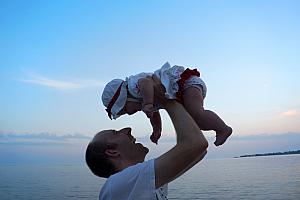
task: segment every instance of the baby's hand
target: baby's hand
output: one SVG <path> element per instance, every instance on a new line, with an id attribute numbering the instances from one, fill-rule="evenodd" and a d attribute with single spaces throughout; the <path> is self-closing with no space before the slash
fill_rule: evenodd
<path id="1" fill-rule="evenodd" d="M 161 135 L 161 131 L 153 131 L 152 136 L 151 134 L 150 139 L 153 143 L 157 144 L 158 141 Z"/>
<path id="2" fill-rule="evenodd" d="M 153 104 L 146 104 L 145 106 L 144 104 L 142 111 L 143 109 L 143 112 L 148 116 L 146 117 L 151 118 L 153 114 L 154 110 Z"/>

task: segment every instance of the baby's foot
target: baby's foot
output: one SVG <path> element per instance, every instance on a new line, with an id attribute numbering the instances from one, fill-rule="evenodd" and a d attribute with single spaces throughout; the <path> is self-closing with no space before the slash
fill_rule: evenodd
<path id="1" fill-rule="evenodd" d="M 232 133 L 232 128 L 228 126 L 223 130 L 221 131 L 217 131 L 216 134 L 216 139 L 214 143 L 217 146 L 219 146 L 223 144 Z"/>

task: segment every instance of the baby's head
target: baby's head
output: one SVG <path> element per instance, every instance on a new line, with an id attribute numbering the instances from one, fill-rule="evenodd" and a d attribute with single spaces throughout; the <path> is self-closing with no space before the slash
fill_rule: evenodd
<path id="1" fill-rule="evenodd" d="M 129 114 L 129 115 L 133 114 L 138 111 L 141 110 L 141 103 L 136 99 L 132 98 L 128 91 L 127 90 L 127 82 L 121 79 L 114 79 L 108 83 L 105 87 L 102 94 L 102 100 L 103 104 L 106 108 L 106 110 L 110 119 L 116 119 L 120 116 L 125 114 Z"/>

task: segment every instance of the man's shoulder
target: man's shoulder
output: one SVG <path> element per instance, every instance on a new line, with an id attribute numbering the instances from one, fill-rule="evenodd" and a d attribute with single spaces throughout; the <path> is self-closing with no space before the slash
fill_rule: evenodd
<path id="1" fill-rule="evenodd" d="M 154 160 L 156 159 L 152 159 L 139 163 L 128 167 L 119 172 L 112 175 L 108 178 L 107 179 L 104 185 L 105 187 L 109 187 L 109 185 L 123 184 L 124 181 L 125 183 L 129 179 L 133 180 L 134 179 L 138 179 L 141 175 L 148 174 L 152 176 L 152 173 L 154 176 Z"/>
<path id="2" fill-rule="evenodd" d="M 154 170 L 154 159 L 150 159 L 150 160 L 145 161 L 141 163 L 138 163 L 134 165 L 130 166 L 115 174 L 109 177 L 109 178 L 113 179 L 117 178 L 121 176 L 131 176 L 135 174 L 139 174 L 140 172 L 145 171 L 151 170 L 152 167 Z"/>
<path id="3" fill-rule="evenodd" d="M 154 159 L 133 165 L 109 177 L 106 182 L 101 189 L 100 195 L 100 199 L 106 199 L 105 197 L 111 196 L 120 198 L 125 197 L 122 199 L 127 199 L 128 196 L 133 195 L 143 195 L 143 192 L 147 196 L 151 195 L 155 189 L 155 180 L 154 163 Z"/>

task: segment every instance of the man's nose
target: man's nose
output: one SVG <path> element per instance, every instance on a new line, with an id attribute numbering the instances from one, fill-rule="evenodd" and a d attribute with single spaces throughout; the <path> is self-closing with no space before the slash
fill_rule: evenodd
<path id="1" fill-rule="evenodd" d="M 122 133 L 126 134 L 127 135 L 131 135 L 131 128 L 129 127 L 124 128 L 122 129 Z"/>

